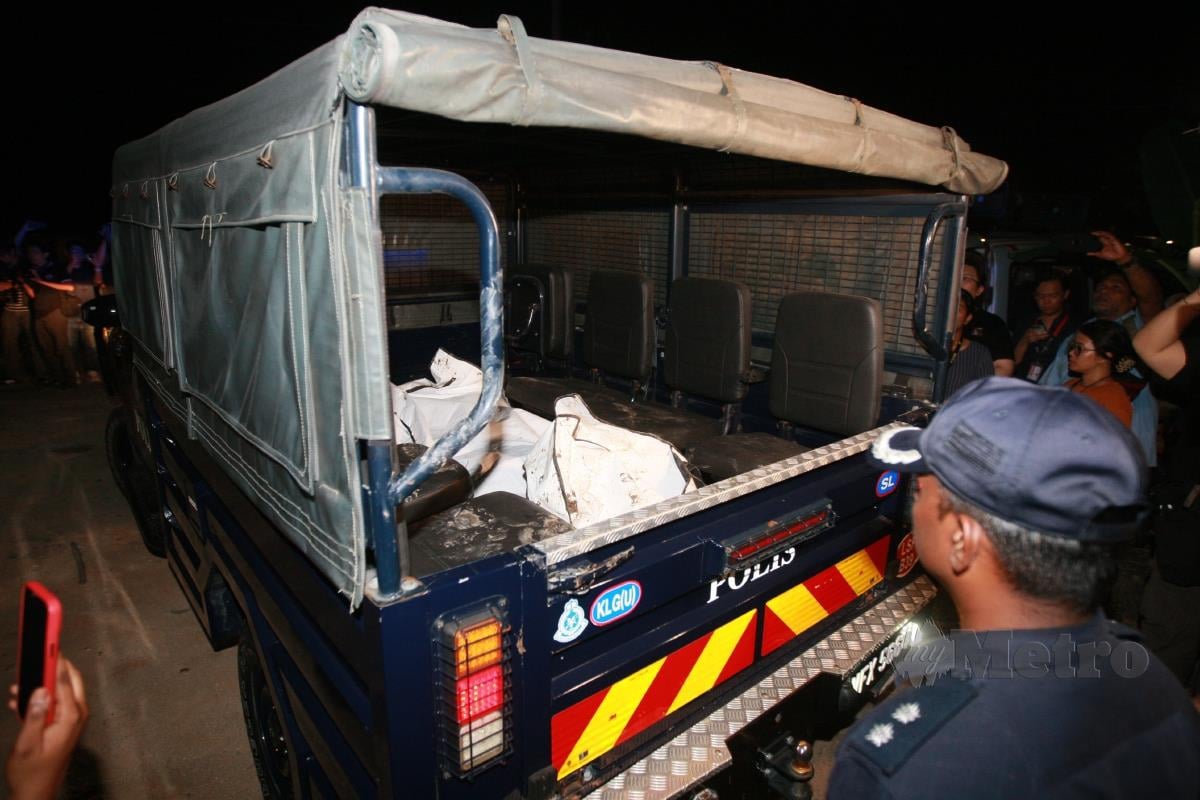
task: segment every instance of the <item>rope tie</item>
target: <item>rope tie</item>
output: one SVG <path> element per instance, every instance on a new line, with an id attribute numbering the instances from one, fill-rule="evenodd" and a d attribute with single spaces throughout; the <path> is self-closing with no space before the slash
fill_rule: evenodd
<path id="1" fill-rule="evenodd" d="M 170 174 L 167 179 L 167 188 L 171 191 L 178 191 L 179 172 Z"/>
<path id="2" fill-rule="evenodd" d="M 274 169 L 273 154 L 273 148 L 274 140 L 267 143 L 256 159 L 258 165 L 266 169 Z"/>
<path id="3" fill-rule="evenodd" d="M 217 186 L 216 167 L 216 162 L 214 162 L 209 166 L 202 184 L 208 189 L 215 190 Z"/>
<path id="4" fill-rule="evenodd" d="M 213 246 L 215 225 L 220 225 L 226 212 L 220 212 L 215 215 L 206 214 L 202 217 L 201 222 L 200 233 L 201 241 L 205 241 L 205 232 L 207 228 L 207 238 L 210 249 Z"/>
<path id="5" fill-rule="evenodd" d="M 147 200 L 149 196 L 148 185 L 149 181 L 144 181 L 141 185 L 139 193 L 141 200 Z"/>

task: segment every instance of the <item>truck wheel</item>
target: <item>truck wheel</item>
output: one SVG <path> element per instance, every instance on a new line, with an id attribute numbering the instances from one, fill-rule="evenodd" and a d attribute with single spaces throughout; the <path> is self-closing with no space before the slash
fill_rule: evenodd
<path id="1" fill-rule="evenodd" d="M 128 502 L 147 550 L 155 556 L 166 557 L 166 535 L 165 524 L 158 500 L 158 491 L 153 475 L 135 456 L 129 412 L 120 406 L 111 412 L 106 428 L 105 445 L 109 465 L 115 481 Z"/>
<path id="2" fill-rule="evenodd" d="M 284 800 L 293 797 L 287 736 L 282 720 L 272 698 L 268 681 L 249 633 L 243 633 L 238 646 L 238 670 L 240 694 L 253 759 L 265 800 Z"/>

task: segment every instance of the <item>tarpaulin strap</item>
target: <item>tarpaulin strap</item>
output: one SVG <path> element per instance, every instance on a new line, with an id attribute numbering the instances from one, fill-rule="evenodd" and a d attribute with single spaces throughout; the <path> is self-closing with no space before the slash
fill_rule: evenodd
<path id="1" fill-rule="evenodd" d="M 274 169 L 273 156 L 273 148 L 274 140 L 267 143 L 256 159 L 258 165 L 268 169 Z"/>
<path id="2" fill-rule="evenodd" d="M 166 183 L 167 187 L 170 191 L 178 191 L 179 172 L 175 172 L 168 176 Z"/>
<path id="3" fill-rule="evenodd" d="M 514 124 L 525 126 L 541 104 L 544 91 L 538 72 L 535 58 L 522 22 L 518 17 L 510 15 L 501 15 L 498 20 L 498 31 L 515 48 L 519 65 L 526 83 L 526 92 L 521 114 Z"/>
<path id="4" fill-rule="evenodd" d="M 960 154 L 959 138 L 954 129 L 948 126 L 945 126 L 941 128 L 946 146 L 951 151 L 953 158 L 953 169 L 947 181 L 953 181 L 962 175 L 962 168 Z"/>
<path id="5" fill-rule="evenodd" d="M 729 152 L 734 145 L 739 141 L 745 131 L 747 123 L 747 116 L 745 106 L 734 84 L 731 70 L 723 64 L 709 61 L 704 64 L 718 73 L 723 85 L 722 94 L 730 98 L 736 117 L 736 124 L 734 132 L 730 139 L 718 150 L 721 152 Z"/>
<path id="6" fill-rule="evenodd" d="M 214 162 L 209 166 L 202 184 L 207 188 L 215 190 L 217 185 L 216 166 L 216 162 Z"/>
<path id="7" fill-rule="evenodd" d="M 854 125 L 857 127 L 863 127 L 863 105 L 861 101 L 856 98 L 850 97 L 845 98 L 853 105 L 855 113 L 855 118 Z"/>

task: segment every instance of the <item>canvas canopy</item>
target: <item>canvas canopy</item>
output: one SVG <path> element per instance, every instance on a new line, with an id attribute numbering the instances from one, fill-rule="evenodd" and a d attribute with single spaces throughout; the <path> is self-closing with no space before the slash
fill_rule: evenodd
<path id="1" fill-rule="evenodd" d="M 372 189 L 347 187 L 341 178 L 345 98 L 467 121 L 598 130 L 916 182 L 968 193 L 992 191 L 1005 179 L 1005 163 L 973 152 L 953 131 L 921 125 L 800 84 L 706 63 L 680 62 L 528 37 L 515 17 L 502 17 L 496 30 L 478 30 L 409 14 L 368 8 L 340 37 L 244 91 L 191 113 L 116 152 L 113 165 L 114 254 L 119 308 L 127 329 L 144 347 L 143 371 L 187 423 L 189 434 L 226 468 L 245 493 L 357 605 L 366 585 L 365 527 L 356 440 L 392 440 L 381 259 Z"/>
<path id="2" fill-rule="evenodd" d="M 694 146 L 858 173 L 909 180 L 967 194 L 990 193 L 1005 180 L 1006 163 L 974 152 L 952 129 L 923 125 L 802 84 L 706 62 L 685 62 L 527 36 L 520 19 L 503 15 L 496 30 L 472 29 L 431 19 L 379 9 L 368 9 L 354 22 L 341 67 L 342 84 L 352 99 L 416 110 L 464 121 L 581 128 L 628 134 Z"/>

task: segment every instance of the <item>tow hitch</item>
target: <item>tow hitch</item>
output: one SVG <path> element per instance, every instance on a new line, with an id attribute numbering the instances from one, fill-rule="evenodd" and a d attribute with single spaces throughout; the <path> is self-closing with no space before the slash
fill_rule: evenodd
<path id="1" fill-rule="evenodd" d="M 789 735 L 778 740 L 768 749 L 759 751 L 760 758 L 759 769 L 771 789 L 779 795 L 790 800 L 811 800 L 812 792 L 810 782 L 814 774 L 812 762 L 813 750 L 811 743 L 806 740 L 796 740 L 793 736 Z"/>

